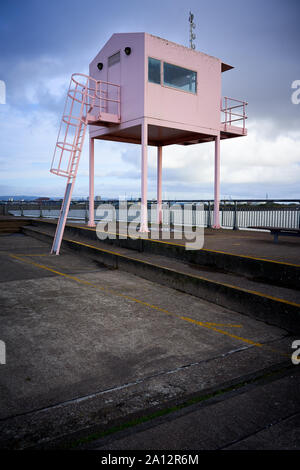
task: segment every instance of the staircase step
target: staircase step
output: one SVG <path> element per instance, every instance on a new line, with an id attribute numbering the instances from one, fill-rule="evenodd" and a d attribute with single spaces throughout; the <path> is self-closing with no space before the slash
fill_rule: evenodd
<path id="1" fill-rule="evenodd" d="M 114 246 L 148 254 L 159 255 L 181 261 L 198 269 L 228 274 L 235 274 L 248 280 L 253 281 L 260 282 L 274 286 L 285 287 L 299 291 L 300 281 L 300 266 L 295 264 L 287 263 L 279 261 L 258 258 L 208 249 L 195 250 L 185 250 L 184 245 L 175 240 L 163 241 L 159 240 L 136 238 L 137 239 L 127 238 L 122 239 L 116 236 L 115 238 L 107 238 L 101 242 L 111 247 Z M 94 243 L 98 241 L 95 229 L 82 225 L 77 225 L 74 223 L 67 223 L 65 230 L 71 238 L 79 236 Z M 56 223 L 48 219 L 40 219 L 32 222 L 34 225 L 45 228 L 53 227 Z"/>
<path id="2" fill-rule="evenodd" d="M 275 287 L 268 284 L 254 282 L 233 274 L 214 272 L 190 265 L 181 261 L 163 256 L 146 253 L 137 253 L 123 247 L 108 247 L 104 242 L 96 241 L 88 241 L 81 236 L 72 237 L 66 233 L 63 239 L 63 248 L 69 248 L 84 256 L 88 256 L 106 265 L 133 273 L 139 276 L 196 296 L 222 306 L 251 316 L 255 318 L 294 332 L 300 332 L 300 293 L 295 290 L 282 287 Z M 23 232 L 29 235 L 49 241 L 53 239 L 53 228 L 49 224 L 48 228 L 24 227 Z"/>

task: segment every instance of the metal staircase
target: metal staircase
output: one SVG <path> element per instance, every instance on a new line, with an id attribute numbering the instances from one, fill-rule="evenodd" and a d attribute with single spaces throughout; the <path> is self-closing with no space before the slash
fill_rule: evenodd
<path id="1" fill-rule="evenodd" d="M 51 253 L 59 254 L 62 239 L 67 218 L 78 168 L 88 124 L 99 125 L 104 126 L 110 124 L 116 124 L 120 122 L 120 86 L 115 84 L 95 80 L 94 78 L 81 74 L 73 74 L 70 83 L 66 99 L 65 106 L 53 157 L 50 172 L 57 175 L 67 178 L 67 183 L 51 251 Z M 107 113 L 109 105 L 114 106 L 113 112 Z M 112 91 L 115 98 L 110 98 Z M 115 97 L 117 89 L 117 97 Z"/>

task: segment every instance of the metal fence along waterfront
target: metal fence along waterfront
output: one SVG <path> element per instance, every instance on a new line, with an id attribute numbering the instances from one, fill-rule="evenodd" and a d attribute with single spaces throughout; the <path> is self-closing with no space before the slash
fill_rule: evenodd
<path id="1" fill-rule="evenodd" d="M 220 204 L 220 221 L 223 228 L 241 229 L 253 226 L 260 227 L 300 228 L 300 200 L 281 200 L 222 200 Z M 203 200 L 191 201 L 185 200 L 173 201 L 163 201 L 162 209 L 163 213 L 163 224 L 211 227 L 213 223 L 213 201 Z M 139 201 L 95 201 L 95 221 L 104 219 L 122 221 L 134 221 L 139 222 Z M 46 203 L 22 202 L 14 202 L 2 203 L 0 207 L 2 215 L 10 215 L 28 217 L 58 218 L 60 211 L 60 202 L 51 201 Z M 68 220 L 83 222 L 88 220 L 88 201 L 81 202 L 73 201 L 68 216 Z M 148 222 L 156 222 L 156 205 L 154 201 L 148 203 Z"/>

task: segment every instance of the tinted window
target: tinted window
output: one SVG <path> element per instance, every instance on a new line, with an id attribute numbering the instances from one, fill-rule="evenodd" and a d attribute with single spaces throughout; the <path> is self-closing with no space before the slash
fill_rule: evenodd
<path id="1" fill-rule="evenodd" d="M 196 89 L 197 73 L 193 71 L 167 63 L 164 63 L 164 84 L 168 86 L 180 89 L 189 92 L 196 93 Z"/>
<path id="2" fill-rule="evenodd" d="M 161 63 L 159 60 L 152 58 L 149 57 L 148 60 L 148 78 L 149 82 L 160 84 L 161 82 L 160 75 Z"/>

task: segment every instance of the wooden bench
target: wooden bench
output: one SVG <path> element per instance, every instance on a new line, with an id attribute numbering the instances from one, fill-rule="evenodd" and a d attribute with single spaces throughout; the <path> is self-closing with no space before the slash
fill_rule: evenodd
<path id="1" fill-rule="evenodd" d="M 300 236 L 300 227 L 299 229 L 287 228 L 278 227 L 260 226 L 251 226 L 247 228 L 253 229 L 268 230 L 269 230 L 274 237 L 274 242 L 278 242 L 278 239 L 279 235 L 288 236 Z"/>

